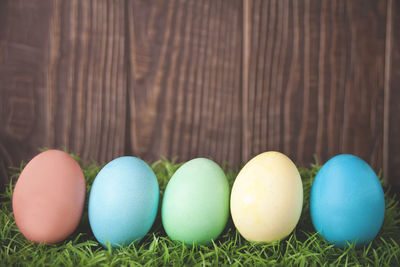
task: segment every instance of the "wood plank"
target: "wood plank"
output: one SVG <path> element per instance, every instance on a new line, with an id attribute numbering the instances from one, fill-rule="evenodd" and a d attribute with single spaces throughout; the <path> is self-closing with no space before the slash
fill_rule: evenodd
<path id="1" fill-rule="evenodd" d="M 44 91 L 47 97 L 46 102 L 46 130 L 47 134 L 46 140 L 49 147 L 64 147 L 69 151 L 77 153 L 86 160 L 107 161 L 124 153 L 126 117 L 126 82 L 125 49 L 125 1 L 75 1 L 57 1 L 53 9 L 50 27 L 50 35 L 45 73 L 46 77 Z"/>
<path id="2" fill-rule="evenodd" d="M 265 150 L 278 150 L 284 152 L 301 165 L 307 165 L 312 161 L 315 153 L 322 162 L 339 153 L 353 153 L 367 160 L 378 171 L 382 166 L 384 81 L 386 1 L 321 1 L 317 0 L 293 1 L 271 1 L 248 0 L 248 37 L 249 51 L 243 65 L 248 67 L 248 84 L 244 88 L 248 103 L 244 121 L 245 140 L 248 151 L 242 154 L 251 157 Z"/>
<path id="3" fill-rule="evenodd" d="M 399 1 L 389 1 L 390 5 L 388 8 L 388 13 L 390 16 L 390 21 L 387 21 L 392 25 L 388 25 L 390 29 L 390 35 L 387 39 L 388 56 L 387 61 L 388 81 L 387 85 L 388 90 L 387 101 L 385 107 L 387 107 L 387 137 L 386 158 L 387 162 L 386 164 L 385 175 L 389 183 L 400 188 L 400 129 L 399 125 L 400 121 L 400 61 L 400 5 Z"/>
<path id="4" fill-rule="evenodd" d="M 50 1 L 18 1 L 0 1 L 0 8 L 0 126 L 0 193 L 3 189 L 3 184 L 8 183 L 9 166 L 19 165 L 21 160 L 27 160 L 37 151 L 38 147 L 45 145 L 45 112 L 44 104 L 45 100 L 41 89 L 45 83 L 43 74 L 45 57 L 45 49 L 51 11 Z"/>
<path id="5" fill-rule="evenodd" d="M 87 160 L 106 161 L 123 154 L 138 155 L 149 160 L 178 156 L 181 161 L 200 156 L 211 157 L 220 163 L 227 161 L 234 166 L 265 150 L 280 150 L 302 165 L 311 163 L 315 152 L 323 162 L 336 153 L 353 153 L 367 160 L 377 170 L 382 167 L 384 154 L 390 181 L 399 181 L 398 103 L 399 65 L 399 5 L 393 0 L 390 69 L 385 83 L 385 57 L 387 0 L 329 1 L 306 0 L 302 1 L 257 0 L 181 1 L 31 1 L 19 1 L 0 1 L 0 142 L 0 181 L 7 181 L 7 167 L 31 158 L 39 147 L 64 147 L 83 156 Z M 387 131 L 383 134 L 385 97 L 389 99 Z M 382 148 L 384 135 L 387 141 L 385 153 Z M 390 97 L 384 93 L 384 88 L 389 88 Z"/>
<path id="6" fill-rule="evenodd" d="M 178 156 L 181 161 L 196 157 L 210 157 L 220 163 L 226 161 L 235 166 L 239 165 L 241 154 L 241 71 L 242 1 L 178 1 L 128 1 L 129 35 L 129 90 L 131 125 L 129 133 L 131 152 L 146 159 L 156 159 L 160 156 L 173 157 Z"/>
<path id="7" fill-rule="evenodd" d="M 125 150 L 126 106 L 125 26 L 125 1 L 75 1 L 2 1 L 0 12 L 0 46 L 1 114 L 0 145 L 2 183 L 7 181 L 6 172 L 7 166 L 18 164 L 22 160 L 27 161 L 38 152 L 38 148 L 45 147 L 65 149 L 77 153 L 86 160 L 106 161 L 123 154 Z"/>

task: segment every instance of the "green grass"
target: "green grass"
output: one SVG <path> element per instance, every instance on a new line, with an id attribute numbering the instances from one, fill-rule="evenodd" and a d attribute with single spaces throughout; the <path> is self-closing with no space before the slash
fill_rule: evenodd
<path id="1" fill-rule="evenodd" d="M 309 211 L 309 194 L 312 181 L 319 169 L 317 164 L 312 165 L 309 169 L 299 168 L 303 180 L 304 194 L 304 204 L 302 216 L 296 229 L 289 237 L 281 241 L 267 244 L 259 243 L 250 243 L 241 237 L 230 220 L 221 236 L 210 245 L 192 247 L 173 242 L 168 238 L 163 230 L 159 214 L 152 229 L 140 243 L 123 248 L 115 249 L 104 249 L 94 238 L 90 230 L 87 214 L 87 207 L 77 231 L 65 241 L 54 245 L 35 244 L 26 240 L 18 230 L 13 217 L 11 205 L 11 200 L 13 185 L 24 166 L 23 162 L 18 168 L 12 168 L 11 182 L 2 196 L 5 201 L 0 204 L 0 265 L 5 266 L 25 265 L 44 266 L 64 265 L 71 266 L 125 266 L 146 265 L 150 266 L 163 265 L 197 265 L 201 266 L 212 265 L 258 266 L 265 265 L 292 266 L 321 266 L 336 265 L 359 266 L 400 266 L 400 206 L 395 197 L 386 190 L 386 211 L 384 223 L 381 231 L 374 241 L 365 247 L 356 250 L 353 245 L 346 249 L 336 248 L 322 239 L 314 230 L 310 220 Z M 151 164 L 159 180 L 162 193 L 167 183 L 180 164 L 163 159 Z M 88 193 L 95 177 L 102 166 L 95 163 L 82 166 L 87 182 L 87 189 Z M 224 167 L 231 186 L 236 176 L 237 171 L 226 165 Z"/>

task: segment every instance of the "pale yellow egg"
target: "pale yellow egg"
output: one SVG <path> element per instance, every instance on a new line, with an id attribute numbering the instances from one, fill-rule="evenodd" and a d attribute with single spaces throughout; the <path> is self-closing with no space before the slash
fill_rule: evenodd
<path id="1" fill-rule="evenodd" d="M 282 239 L 289 235 L 297 225 L 301 214 L 303 201 L 303 189 L 300 175 L 294 163 L 285 155 L 279 152 L 271 151 L 260 154 L 249 161 L 243 168 L 238 175 L 234 183 L 231 194 L 231 212 L 234 224 L 242 236 L 250 241 L 272 242 Z"/>

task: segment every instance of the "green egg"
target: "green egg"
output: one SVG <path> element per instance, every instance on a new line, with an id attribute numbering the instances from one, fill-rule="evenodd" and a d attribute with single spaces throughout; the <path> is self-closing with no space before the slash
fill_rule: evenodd
<path id="1" fill-rule="evenodd" d="M 202 245 L 208 244 L 219 236 L 225 227 L 229 216 L 229 185 L 226 177 L 223 171 L 216 163 L 211 160 L 203 158 L 196 158 L 185 163 L 174 174 L 168 184 L 164 193 L 161 212 L 163 225 L 166 232 L 172 240 L 179 241 L 189 245 L 197 244 Z"/>

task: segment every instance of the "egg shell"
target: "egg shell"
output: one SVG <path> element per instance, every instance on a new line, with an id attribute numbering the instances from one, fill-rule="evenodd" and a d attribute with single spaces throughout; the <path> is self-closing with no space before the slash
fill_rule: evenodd
<path id="1" fill-rule="evenodd" d="M 277 241 L 289 235 L 298 223 L 301 214 L 303 201 L 303 189 L 300 175 L 295 165 L 288 157 L 283 154 L 278 152 L 271 151 L 260 154 L 249 161 L 240 172 L 235 180 L 231 194 L 231 212 L 233 221 L 236 227 L 242 236 L 249 241 L 268 242 Z"/>
<path id="2" fill-rule="evenodd" d="M 129 156 L 125 156 L 113 160 L 103 167 L 96 177 L 92 186 L 89 197 L 88 210 L 89 220 L 92 231 L 95 237 L 103 246 L 107 246 L 108 242 L 113 247 L 126 246 L 132 243 L 141 240 L 148 232 L 153 224 L 157 214 L 159 199 L 159 185 L 155 174 L 148 164 L 138 158 Z"/>
<path id="3" fill-rule="evenodd" d="M 378 233 L 383 223 L 385 210 L 385 201 L 382 186 L 377 176 L 371 167 L 363 160 L 353 155 L 343 154 L 334 157 L 324 164 L 318 173 L 313 183 L 310 198 L 310 209 L 312 222 L 315 228 L 327 241 L 332 242 L 339 247 L 345 247 L 349 243 L 356 241 L 356 246 L 359 247 L 368 243 L 373 240 Z"/>
<path id="4" fill-rule="evenodd" d="M 175 172 L 168 184 L 165 191 L 162 204 L 162 222 L 165 230 L 169 237 L 173 240 L 179 241 L 189 245 L 198 244 L 205 245 L 216 239 L 221 233 L 225 227 L 229 216 L 229 185 L 224 172 L 216 163 L 211 160 L 204 158 L 196 158 L 185 163 Z"/>
<path id="5" fill-rule="evenodd" d="M 86 190 L 86 185 L 83 173 L 78 163 L 69 155 L 63 151 L 55 150 L 48 150 L 37 155 L 25 166 L 18 179 L 13 194 L 12 203 L 15 220 L 18 227 L 24 236 L 31 241 L 39 243 L 55 243 L 64 240 L 75 230 L 79 223 L 84 206 Z"/>

